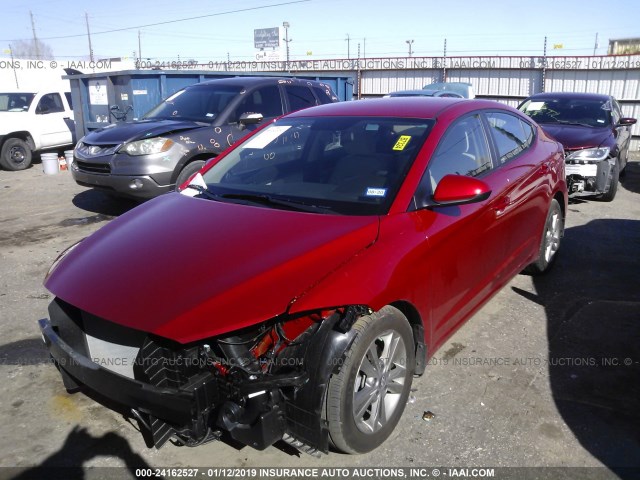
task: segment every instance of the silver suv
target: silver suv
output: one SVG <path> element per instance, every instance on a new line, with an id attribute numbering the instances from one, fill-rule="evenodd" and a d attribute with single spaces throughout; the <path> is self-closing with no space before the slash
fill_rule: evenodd
<path id="1" fill-rule="evenodd" d="M 76 146 L 71 172 L 76 182 L 84 186 L 106 190 L 116 195 L 144 199 L 153 197 L 172 190 L 183 183 L 203 166 L 206 160 L 216 156 L 259 124 L 288 112 L 337 101 L 337 97 L 328 85 L 315 81 L 277 77 L 237 77 L 207 81 L 186 87 L 167 98 L 138 121 L 113 124 L 90 133 L 81 139 Z"/>

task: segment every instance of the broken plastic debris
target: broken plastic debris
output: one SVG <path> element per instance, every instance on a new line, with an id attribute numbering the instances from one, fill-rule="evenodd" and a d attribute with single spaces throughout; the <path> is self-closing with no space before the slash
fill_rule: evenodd
<path id="1" fill-rule="evenodd" d="M 435 414 L 430 411 L 425 411 L 422 416 L 422 419 L 425 421 L 429 421 L 435 418 Z"/>
<path id="2" fill-rule="evenodd" d="M 412 394 L 409 398 L 408 403 L 411 404 L 415 403 L 416 399 L 417 398 L 413 395 Z"/>

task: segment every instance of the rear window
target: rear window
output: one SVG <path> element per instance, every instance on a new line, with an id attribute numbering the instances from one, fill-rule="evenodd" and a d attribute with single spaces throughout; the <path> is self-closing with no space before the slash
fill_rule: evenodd
<path id="1" fill-rule="evenodd" d="M 316 105 L 316 100 L 310 88 L 305 86 L 291 85 L 285 85 L 285 90 L 289 103 L 290 111 L 296 111 Z"/>
<path id="2" fill-rule="evenodd" d="M 320 104 L 334 103 L 334 100 L 329 89 L 323 89 L 319 87 L 312 87 L 312 89 L 317 97 Z"/>

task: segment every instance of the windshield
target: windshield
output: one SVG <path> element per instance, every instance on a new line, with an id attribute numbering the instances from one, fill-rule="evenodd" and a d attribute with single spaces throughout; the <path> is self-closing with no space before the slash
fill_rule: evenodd
<path id="1" fill-rule="evenodd" d="M 307 207 L 307 211 L 352 215 L 376 215 L 386 213 L 433 124 L 432 120 L 389 118 L 333 117 L 285 119 L 275 122 L 234 149 L 203 175 L 209 193 L 222 198 L 249 196 L 300 204 Z"/>
<path id="2" fill-rule="evenodd" d="M 35 95 L 34 93 L 0 93 L 0 112 L 23 112 L 27 111 Z"/>
<path id="3" fill-rule="evenodd" d="M 545 124 L 555 123 L 556 124 L 568 124 L 592 127 L 602 127 L 611 125 L 611 103 L 607 100 L 559 98 L 537 98 L 528 100 L 518 108 L 538 123 Z"/>
<path id="4" fill-rule="evenodd" d="M 148 119 L 172 119 L 189 120 L 201 122 L 212 123 L 218 116 L 240 92 L 244 88 L 241 86 L 217 86 L 213 87 L 205 86 L 195 86 L 178 91 L 169 97 L 146 114 L 143 118 Z"/>

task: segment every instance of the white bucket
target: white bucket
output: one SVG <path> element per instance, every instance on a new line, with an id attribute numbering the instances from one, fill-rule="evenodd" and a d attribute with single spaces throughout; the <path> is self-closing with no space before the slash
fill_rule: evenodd
<path id="1" fill-rule="evenodd" d="M 59 171 L 59 164 L 58 157 L 57 153 L 42 153 L 41 156 L 43 170 L 46 175 L 56 175 Z"/>
<path id="2" fill-rule="evenodd" d="M 68 150 L 64 151 L 65 158 L 67 165 L 67 166 L 70 170 L 73 160 L 73 150 Z"/>

